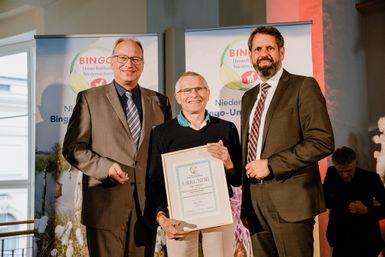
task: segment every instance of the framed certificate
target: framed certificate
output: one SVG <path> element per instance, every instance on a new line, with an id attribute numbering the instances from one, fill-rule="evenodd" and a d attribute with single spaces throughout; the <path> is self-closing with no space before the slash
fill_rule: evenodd
<path id="1" fill-rule="evenodd" d="M 186 231 L 198 230 L 233 223 L 232 215 L 224 167 L 222 161 L 211 156 L 208 152 L 206 146 L 201 146 L 178 151 L 162 154 L 162 159 L 170 219 L 171 218 L 182 221 L 182 229 Z"/>

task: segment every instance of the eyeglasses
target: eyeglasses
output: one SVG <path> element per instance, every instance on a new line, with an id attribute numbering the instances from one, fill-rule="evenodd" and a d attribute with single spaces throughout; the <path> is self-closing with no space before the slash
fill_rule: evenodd
<path id="1" fill-rule="evenodd" d="M 206 91 L 207 89 L 207 87 L 196 87 L 194 88 L 189 88 L 181 89 L 178 91 L 176 92 L 179 93 L 186 94 L 186 95 L 190 94 L 194 91 L 199 94 L 200 94 Z"/>
<path id="2" fill-rule="evenodd" d="M 130 56 L 132 57 L 125 55 L 113 55 L 113 57 L 117 59 L 117 62 L 121 64 L 125 64 L 129 59 L 133 65 L 138 65 L 142 63 L 143 63 L 143 58 L 138 56 Z"/>

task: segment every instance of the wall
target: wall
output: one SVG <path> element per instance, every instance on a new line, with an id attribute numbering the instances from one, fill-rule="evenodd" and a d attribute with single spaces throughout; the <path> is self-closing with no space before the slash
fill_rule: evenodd
<path id="1" fill-rule="evenodd" d="M 84 0 L 80 1 L 76 0 L 59 0 L 50 4 L 45 7 L 45 34 L 106 34 L 145 33 L 147 24 L 146 15 L 147 1 L 135 0 Z"/>
<path id="2" fill-rule="evenodd" d="M 366 39 L 365 43 L 366 55 L 366 75 L 368 91 L 368 107 L 369 115 L 368 130 L 370 133 L 370 137 L 380 134 L 377 122 L 380 117 L 385 117 L 385 75 L 383 63 L 385 59 L 385 1 L 372 1 L 372 5 L 363 6 L 363 8 L 359 8 L 360 13 L 364 21 L 364 26 L 365 30 L 362 36 Z M 373 142 L 371 142 L 371 152 L 381 149 L 380 145 Z"/>
<path id="3" fill-rule="evenodd" d="M 232 0 L 220 0 L 219 3 L 219 11 L 220 15 L 219 20 L 220 26 L 234 26 L 256 24 L 261 24 L 266 23 L 266 1 L 260 1 L 240 0 L 236 1 Z"/>
<path id="4" fill-rule="evenodd" d="M 80 1 L 74 0 L 58 0 L 41 7 L 27 6 L 22 7 L 12 16 L 0 19 L 0 38 L 16 35 L 27 31 L 36 30 L 36 34 L 42 35 L 65 34 L 116 34 L 139 33 L 146 33 L 147 25 L 147 19 L 146 15 L 147 1 L 133 0 L 111 0 L 107 1 L 101 0 L 84 0 Z"/>
<path id="5" fill-rule="evenodd" d="M 326 95 L 334 131 L 336 147 L 340 147 L 346 145 L 354 148 L 357 152 L 358 161 L 359 165 L 365 168 L 369 168 L 373 167 L 373 159 L 369 149 L 370 145 L 368 131 L 368 106 L 366 72 L 365 43 L 363 20 L 361 16 L 356 9 L 355 4 L 359 1 L 341 0 L 337 2 L 333 0 L 324 0 L 324 33 L 325 55 L 325 69 Z"/>
<path id="6" fill-rule="evenodd" d="M 38 33 L 44 33 L 44 9 L 36 7 L 25 7 L 27 8 L 22 8 L 18 10 L 18 14 L 16 15 L 7 17 L 0 19 L 0 39 L 3 38 L 9 37 L 20 34 L 25 32 L 34 31 Z"/>
<path id="7" fill-rule="evenodd" d="M 169 28 L 190 28 L 219 27 L 218 0 L 198 0 L 194 1 L 184 0 L 148 0 L 147 17 L 148 22 L 147 27 L 147 32 L 163 32 Z"/>

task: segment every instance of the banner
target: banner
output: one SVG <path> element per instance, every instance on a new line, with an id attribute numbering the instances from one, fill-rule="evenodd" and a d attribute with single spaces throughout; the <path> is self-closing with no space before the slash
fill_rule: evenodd
<path id="1" fill-rule="evenodd" d="M 80 216 L 82 200 L 82 173 L 69 165 L 64 159 L 61 153 L 62 145 L 67 126 L 73 110 L 77 93 L 82 90 L 103 85 L 112 81 L 113 73 L 110 68 L 112 51 L 115 41 L 121 37 L 135 37 L 142 43 L 144 50 L 144 69 L 139 84 L 144 87 L 158 91 L 159 78 L 158 69 L 158 35 L 154 34 L 142 35 L 124 35 L 62 36 L 48 37 L 36 36 L 36 65 L 37 69 L 36 80 L 36 134 L 35 179 L 35 229 L 34 256 L 64 256 L 68 257 L 72 256 L 83 257 L 88 256 L 84 227 L 80 225 Z"/>
<path id="2" fill-rule="evenodd" d="M 237 27 L 206 30 L 193 30 L 185 32 L 186 67 L 186 71 L 192 71 L 197 72 L 204 76 L 210 88 L 210 99 L 206 107 L 211 115 L 233 122 L 237 127 L 240 134 L 240 122 L 241 100 L 243 94 L 256 85 L 257 75 L 250 61 L 249 57 L 247 41 L 250 34 L 258 25 L 250 27 Z M 285 57 L 283 63 L 283 67 L 291 73 L 299 74 L 312 77 L 313 71 L 312 58 L 311 23 L 293 23 L 291 24 L 281 24 L 273 25 L 280 31 L 284 38 L 285 42 Z M 233 188 L 234 195 L 231 199 L 235 229 L 234 256 L 253 256 L 249 232 L 242 224 L 240 220 L 241 192 L 240 188 Z"/>
<path id="3" fill-rule="evenodd" d="M 186 66 L 186 71 L 194 71 L 199 73 L 204 76 L 207 81 L 210 88 L 210 98 L 207 107 L 211 115 L 225 119 L 234 122 L 239 130 L 240 126 L 240 118 L 241 98 L 244 92 L 253 87 L 257 78 L 257 74 L 252 66 L 249 58 L 247 42 L 250 33 L 254 30 L 256 26 L 251 27 L 236 27 L 219 29 L 203 30 L 193 30 L 185 32 Z M 274 25 L 283 35 L 285 42 L 285 58 L 283 62 L 283 67 L 291 73 L 312 76 L 313 72 L 311 44 L 311 23 L 297 23 L 295 24 L 282 24 Z"/>

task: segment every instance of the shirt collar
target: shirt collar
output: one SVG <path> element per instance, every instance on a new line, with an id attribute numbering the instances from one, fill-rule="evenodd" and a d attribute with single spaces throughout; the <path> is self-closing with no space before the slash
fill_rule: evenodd
<path id="1" fill-rule="evenodd" d="M 270 86 L 276 88 L 278 84 L 283 72 L 283 68 L 281 67 L 273 77 L 266 81 L 266 83 L 270 85 Z M 257 80 L 257 85 L 260 84 L 260 86 L 263 82 L 264 83 L 260 78 L 259 76 Z"/>
<path id="2" fill-rule="evenodd" d="M 180 126 L 185 127 L 189 127 L 195 129 L 189 122 L 185 117 L 181 111 L 177 116 L 177 121 Z M 206 109 L 205 111 L 205 118 L 201 128 L 202 128 L 210 122 L 210 117 Z"/>
<path id="3" fill-rule="evenodd" d="M 136 98 L 140 97 L 140 93 L 139 84 L 138 84 L 133 88 L 135 89 L 129 90 L 125 89 L 124 87 L 119 84 L 114 80 L 114 82 L 113 82 L 116 89 L 120 97 L 121 97 L 126 94 L 125 93 L 126 91 L 130 91 L 134 97 L 135 98 Z"/>

